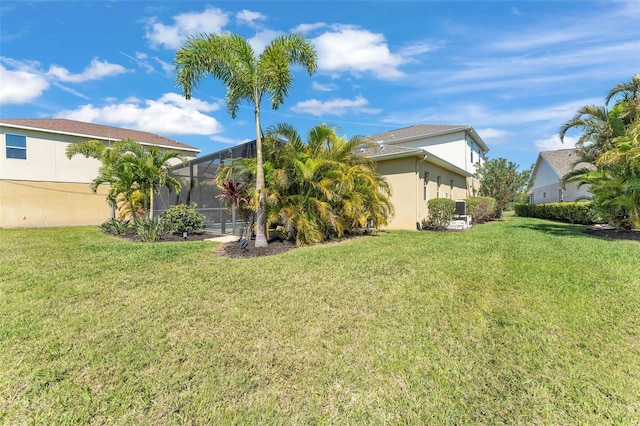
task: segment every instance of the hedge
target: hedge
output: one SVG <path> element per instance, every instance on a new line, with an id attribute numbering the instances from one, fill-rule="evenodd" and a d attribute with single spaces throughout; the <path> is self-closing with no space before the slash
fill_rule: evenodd
<path id="1" fill-rule="evenodd" d="M 590 225 L 598 222 L 599 218 L 591 202 L 564 202 L 560 203 L 533 204 L 517 204 L 515 207 L 515 212 L 517 216 L 526 217 L 530 217 L 554 220 L 571 223 Z"/>

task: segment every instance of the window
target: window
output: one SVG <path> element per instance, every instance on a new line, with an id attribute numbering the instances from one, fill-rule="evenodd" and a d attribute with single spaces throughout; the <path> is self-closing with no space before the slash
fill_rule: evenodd
<path id="1" fill-rule="evenodd" d="M 27 159 L 27 151 L 26 136 L 21 135 L 5 134 L 6 158 L 11 159 Z"/>
<path id="2" fill-rule="evenodd" d="M 437 191 L 436 198 L 440 198 L 440 192 L 441 180 L 441 176 L 437 176 Z"/>
<path id="3" fill-rule="evenodd" d="M 429 176 L 429 172 L 424 172 L 423 177 L 423 197 L 424 201 L 427 201 L 428 199 L 428 188 Z"/>

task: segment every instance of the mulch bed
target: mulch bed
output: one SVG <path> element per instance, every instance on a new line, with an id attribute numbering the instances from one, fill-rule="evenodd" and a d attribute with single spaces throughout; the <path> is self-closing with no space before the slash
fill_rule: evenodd
<path id="1" fill-rule="evenodd" d="M 245 251 L 237 242 L 230 242 L 222 244 L 218 249 L 217 254 L 221 256 L 232 258 L 248 258 L 280 254 L 293 249 L 296 248 L 295 242 L 290 241 L 276 240 L 271 242 L 265 247 L 255 247 L 255 240 L 248 241 L 248 244 Z"/>
<path id="2" fill-rule="evenodd" d="M 640 230 L 622 231 L 607 227 L 590 227 L 586 229 L 585 228 L 584 233 L 594 236 L 603 238 L 614 239 L 620 239 L 629 240 L 640 241 Z"/>

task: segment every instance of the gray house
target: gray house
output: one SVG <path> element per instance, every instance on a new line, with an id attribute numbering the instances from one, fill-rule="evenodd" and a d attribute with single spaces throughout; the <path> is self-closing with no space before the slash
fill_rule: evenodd
<path id="1" fill-rule="evenodd" d="M 590 199 L 591 195 L 587 184 L 579 187 L 577 182 L 570 182 L 563 185 L 562 181 L 563 177 L 573 170 L 578 158 L 578 154 L 576 149 L 563 149 L 561 150 L 540 152 L 535 165 L 528 190 L 529 196 L 530 204 L 536 204 L 558 202 L 569 202 Z M 586 163 L 580 163 L 574 168 L 580 168 L 589 165 Z"/>

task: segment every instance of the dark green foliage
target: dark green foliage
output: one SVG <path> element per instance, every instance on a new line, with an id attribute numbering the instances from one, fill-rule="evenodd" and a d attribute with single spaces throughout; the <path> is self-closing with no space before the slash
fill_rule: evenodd
<path id="1" fill-rule="evenodd" d="M 467 214 L 471 215 L 474 223 L 483 223 L 496 217 L 497 208 L 497 204 L 495 199 L 491 197 L 486 197 L 478 196 L 476 197 L 471 197 L 465 200 L 467 204 Z"/>
<path id="2" fill-rule="evenodd" d="M 581 185 L 589 185 L 589 189 L 593 196 L 592 201 L 594 207 L 608 223 L 618 229 L 629 229 L 640 226 L 640 74 L 636 74 L 629 81 L 615 86 L 606 97 L 606 104 L 616 101 L 610 110 L 603 106 L 588 105 L 579 109 L 574 117 L 563 125 L 560 130 L 561 141 L 569 129 L 577 129 L 582 132 L 576 144 L 578 155 L 576 164 L 585 163 L 589 166 L 577 167 L 564 178 L 564 182 L 577 182 Z"/>
<path id="3" fill-rule="evenodd" d="M 519 165 L 504 158 L 490 159 L 480 166 L 476 174 L 480 181 L 480 195 L 494 198 L 496 202 L 496 210 L 495 217 L 501 217 L 502 211 L 506 209 L 507 204 L 515 199 L 517 195 L 525 189 L 532 173 L 533 166 L 528 170 L 522 172 L 518 172 Z"/>
<path id="4" fill-rule="evenodd" d="M 516 215 L 523 217 L 530 217 L 555 220 L 565 222 L 579 224 L 593 224 L 598 222 L 599 218 L 595 208 L 592 202 L 562 202 L 564 203 L 528 204 L 516 204 L 515 209 Z"/>
<path id="5" fill-rule="evenodd" d="M 428 207 L 428 227 L 435 230 L 445 230 L 451 221 L 455 213 L 455 208 L 456 204 L 454 200 L 441 198 L 429 199 L 427 203 Z"/>
<path id="6" fill-rule="evenodd" d="M 126 233 L 130 228 L 130 220 L 127 220 L 115 218 L 111 218 L 100 225 L 100 227 L 105 233 L 117 236 Z"/>
<path id="7" fill-rule="evenodd" d="M 135 226 L 136 233 L 140 238 L 142 242 L 156 242 L 163 238 L 168 232 L 165 222 L 162 218 L 146 218 L 146 217 L 139 220 Z"/>
<path id="8" fill-rule="evenodd" d="M 174 205 L 162 215 L 167 231 L 176 234 L 181 234 L 185 232 L 190 233 L 201 233 L 204 227 L 205 220 L 205 216 L 197 212 L 197 203 L 193 203 L 189 205 L 183 204 Z"/>

